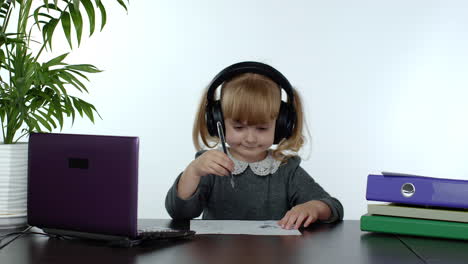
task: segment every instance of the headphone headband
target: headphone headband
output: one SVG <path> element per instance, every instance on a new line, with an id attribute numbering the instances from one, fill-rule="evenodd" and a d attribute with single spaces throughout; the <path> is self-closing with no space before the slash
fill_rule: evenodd
<path id="1" fill-rule="evenodd" d="M 237 63 L 227 67 L 217 74 L 211 82 L 208 87 L 209 87 L 207 93 L 208 105 L 214 101 L 214 94 L 216 89 L 223 83 L 230 80 L 235 77 L 244 73 L 254 73 L 259 74 L 265 76 L 269 78 L 277 84 L 285 91 L 289 99 L 288 105 L 289 104 L 293 105 L 294 99 L 293 93 L 293 89 L 290 83 L 283 74 L 274 68 L 266 64 L 258 62 L 250 61 L 243 62 Z"/>

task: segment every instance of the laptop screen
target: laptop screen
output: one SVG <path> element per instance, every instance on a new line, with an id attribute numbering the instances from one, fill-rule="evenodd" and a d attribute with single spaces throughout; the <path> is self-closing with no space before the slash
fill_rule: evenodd
<path id="1" fill-rule="evenodd" d="M 31 133 L 29 141 L 28 174 L 28 224 L 42 228 L 58 229 L 101 234 L 132 237 L 137 237 L 138 169 L 139 137 L 104 136 L 92 135 L 42 133 Z"/>

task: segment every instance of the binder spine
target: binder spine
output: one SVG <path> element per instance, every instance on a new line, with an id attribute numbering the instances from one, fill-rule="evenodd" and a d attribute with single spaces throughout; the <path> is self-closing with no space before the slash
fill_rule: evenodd
<path id="1" fill-rule="evenodd" d="M 427 206 L 436 206 L 458 208 L 468 208 L 468 181 L 432 178 L 428 177 L 407 177 L 395 176 L 369 175 L 367 183 L 366 200 L 420 205 Z"/>

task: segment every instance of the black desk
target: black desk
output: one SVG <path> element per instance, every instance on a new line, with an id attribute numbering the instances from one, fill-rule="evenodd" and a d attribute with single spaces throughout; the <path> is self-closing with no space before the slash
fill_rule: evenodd
<path id="1" fill-rule="evenodd" d="M 38 235 L 27 235 L 19 238 L 0 251 L 0 263 L 7 264 L 78 263 L 82 264 L 101 263 L 123 264 L 162 263 L 169 264 L 173 263 L 210 264 L 228 263 L 244 264 L 253 263 L 257 264 L 268 263 L 357 263 L 362 264 L 369 263 L 390 264 L 419 263 L 468 263 L 468 243 L 462 241 L 399 236 L 361 232 L 358 220 L 349 220 L 336 224 L 324 224 L 315 226 L 304 231 L 302 236 L 259 236 L 237 235 L 200 235 L 188 240 L 170 241 L 160 241 L 133 248 L 112 248 L 96 244 L 73 240 L 60 240 Z M 175 223 L 170 220 L 163 220 L 169 225 L 187 226 L 189 222 L 181 223 Z M 0 235 L 12 231 L 0 231 Z"/>

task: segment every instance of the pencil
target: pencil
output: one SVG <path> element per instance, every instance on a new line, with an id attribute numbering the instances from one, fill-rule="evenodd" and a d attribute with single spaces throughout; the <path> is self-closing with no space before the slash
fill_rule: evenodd
<path id="1" fill-rule="evenodd" d="M 222 125 L 220 121 L 217 122 L 217 127 L 218 135 L 220 139 L 223 150 L 223 152 L 227 155 L 228 155 L 225 140 L 225 138 Z M 229 172 L 229 173 L 231 180 L 231 185 L 234 189 L 235 185 L 234 180 L 233 181 L 233 176 L 231 172 Z"/>

